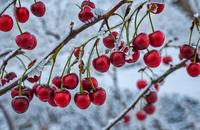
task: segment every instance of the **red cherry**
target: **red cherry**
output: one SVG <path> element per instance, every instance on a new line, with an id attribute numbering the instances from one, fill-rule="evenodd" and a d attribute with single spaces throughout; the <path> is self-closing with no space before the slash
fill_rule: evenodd
<path id="1" fill-rule="evenodd" d="M 140 80 L 138 80 L 136 84 L 137 84 L 137 88 L 141 90 L 142 89 L 144 89 L 147 85 L 147 81 L 142 79 Z"/>
<path id="2" fill-rule="evenodd" d="M 40 17 L 44 16 L 45 12 L 46 12 L 46 8 L 44 3 L 40 1 L 38 2 L 37 2 L 31 5 L 31 11 L 35 16 Z"/>
<path id="3" fill-rule="evenodd" d="M 38 90 L 36 89 L 38 89 L 40 85 L 36 83 L 35 83 L 32 88 L 34 94 L 37 96 L 37 94 Z"/>
<path id="4" fill-rule="evenodd" d="M 147 105 L 142 109 L 146 112 L 146 113 L 150 115 L 154 113 L 156 109 L 154 105 L 153 104 L 149 104 Z"/>
<path id="5" fill-rule="evenodd" d="M 156 47 L 160 47 L 164 44 L 165 38 L 164 34 L 160 31 L 156 31 L 152 33 L 149 35 L 149 37 L 151 46 Z"/>
<path id="6" fill-rule="evenodd" d="M 17 21 L 19 21 L 21 23 L 25 23 L 29 18 L 29 12 L 27 8 L 25 7 L 18 7 L 17 9 L 16 7 L 15 13 Z"/>
<path id="7" fill-rule="evenodd" d="M 157 102 L 158 98 L 157 93 L 155 92 L 151 92 L 146 96 L 146 100 L 148 104 L 152 104 L 156 102 Z"/>
<path id="8" fill-rule="evenodd" d="M 152 8 L 154 9 L 150 11 L 154 14 L 158 14 L 160 13 L 164 10 L 165 4 L 164 3 L 151 3 L 147 4 L 148 9 L 152 9 Z"/>
<path id="9" fill-rule="evenodd" d="M 77 47 L 75 48 L 73 53 L 76 58 L 80 58 L 79 57 L 80 54 L 79 54 L 81 50 L 81 57 L 83 57 L 84 53 L 84 49 L 80 48 L 81 47 Z"/>
<path id="10" fill-rule="evenodd" d="M 13 27 L 13 19 L 8 15 L 4 15 L 0 16 L 0 31 L 6 32 L 10 31 Z"/>
<path id="11" fill-rule="evenodd" d="M 14 98 L 13 97 L 11 104 L 14 111 L 19 114 L 26 112 L 29 106 L 29 101 L 27 97 L 22 96 L 18 96 Z"/>
<path id="12" fill-rule="evenodd" d="M 24 33 L 23 33 L 19 35 L 16 36 L 16 42 L 19 47 L 23 49 L 32 50 L 36 47 L 37 43 L 36 37 L 33 35 L 27 32 L 26 32 Z"/>
<path id="13" fill-rule="evenodd" d="M 154 84 L 154 88 L 158 91 L 159 91 L 159 85 L 158 84 Z"/>
<path id="14" fill-rule="evenodd" d="M 35 75 L 32 77 L 28 77 L 27 79 L 30 83 L 34 83 L 39 81 L 40 77 L 40 76 Z"/>
<path id="15" fill-rule="evenodd" d="M 162 61 L 165 65 L 169 65 L 172 61 L 172 57 L 167 55 L 168 56 L 164 56 L 162 60 Z"/>
<path id="16" fill-rule="evenodd" d="M 115 46 L 115 42 L 117 38 L 118 34 L 117 32 L 113 32 L 107 36 L 104 38 L 103 37 L 103 42 L 104 46 L 110 49 L 114 48 Z"/>
<path id="17" fill-rule="evenodd" d="M 51 97 L 48 101 L 48 102 L 52 107 L 56 107 L 59 106 L 55 103 L 54 98 L 55 92 L 57 92 L 58 91 L 56 87 L 51 88 L 53 89 L 53 91 Z"/>
<path id="18" fill-rule="evenodd" d="M 136 113 L 136 118 L 140 121 L 144 121 L 146 118 L 147 117 L 145 112 L 144 111 L 140 111 Z"/>
<path id="19" fill-rule="evenodd" d="M 195 50 L 192 46 L 185 44 L 180 48 L 180 55 L 182 58 L 189 59 L 193 56 L 194 56 L 195 52 Z"/>
<path id="20" fill-rule="evenodd" d="M 57 76 L 55 76 L 52 81 L 52 84 L 59 88 L 60 87 L 62 82 L 61 77 Z"/>
<path id="21" fill-rule="evenodd" d="M 9 81 L 12 80 L 17 77 L 16 73 L 14 72 L 10 72 L 8 73 L 3 77 Z"/>
<path id="22" fill-rule="evenodd" d="M 77 86 L 79 81 L 78 77 L 75 73 L 71 73 L 66 75 L 65 75 L 62 80 L 63 84 L 63 87 L 69 89 L 75 89 Z"/>
<path id="23" fill-rule="evenodd" d="M 67 107 L 70 102 L 71 98 L 71 95 L 68 90 L 61 90 L 63 91 L 59 91 L 55 92 L 54 99 L 55 103 L 60 107 L 63 108 Z"/>
<path id="24" fill-rule="evenodd" d="M 95 69 L 96 70 L 99 72 L 102 72 L 103 73 L 108 71 L 110 66 L 110 61 L 109 57 L 105 55 L 102 55 L 94 59 L 92 63 L 93 63 L 93 66 Z"/>
<path id="25" fill-rule="evenodd" d="M 112 64 L 116 67 L 122 67 L 125 63 L 126 62 L 125 59 L 125 53 L 123 52 L 118 52 L 120 51 L 116 52 L 113 52 L 110 56 L 110 60 Z"/>
<path id="26" fill-rule="evenodd" d="M 187 73 L 192 77 L 196 77 L 200 75 L 200 65 L 196 63 L 190 63 L 187 67 Z"/>
<path id="27" fill-rule="evenodd" d="M 37 97 L 43 102 L 47 102 L 49 99 L 50 101 L 50 99 L 52 95 L 52 88 L 48 87 L 50 86 L 41 85 L 37 87 L 39 88 L 35 89 L 37 90 Z"/>
<path id="28" fill-rule="evenodd" d="M 81 109 L 86 109 L 90 106 L 91 102 L 90 97 L 88 92 L 85 91 L 81 93 L 76 93 L 74 99 L 76 105 Z"/>
<path id="29" fill-rule="evenodd" d="M 128 63 L 133 63 L 137 62 L 140 56 L 140 52 L 137 50 L 135 50 L 134 53 L 133 53 L 131 58 L 125 61 Z"/>
<path id="30" fill-rule="evenodd" d="M 135 37 L 132 42 L 133 45 L 135 49 L 139 50 L 143 50 L 148 48 L 150 43 L 149 36 L 145 33 L 141 33 Z"/>
<path id="31" fill-rule="evenodd" d="M 131 118 L 129 114 L 126 114 L 123 118 L 123 122 L 126 124 L 128 124 L 130 122 Z"/>
<path id="32" fill-rule="evenodd" d="M 106 99 L 106 93 L 104 89 L 102 88 L 97 88 L 91 95 L 91 99 L 92 103 L 98 106 L 99 106 L 103 105 Z"/>
<path id="33" fill-rule="evenodd" d="M 2 86 L 9 82 L 9 80 L 7 79 L 0 79 L 0 86 Z"/>
<path id="34" fill-rule="evenodd" d="M 89 21 L 90 20 L 94 17 L 94 15 L 91 9 L 92 8 L 87 7 L 83 8 L 83 10 L 79 13 L 79 17 L 80 21 L 85 22 Z"/>
<path id="35" fill-rule="evenodd" d="M 95 4 L 92 2 L 88 0 L 84 0 L 81 5 L 82 9 L 83 8 L 87 6 L 89 6 L 91 8 L 95 8 Z"/>
<path id="36" fill-rule="evenodd" d="M 32 100 L 33 96 L 33 90 L 27 87 L 22 87 L 22 95 L 27 97 L 29 100 L 30 102 Z M 12 89 L 11 94 L 12 98 L 17 97 L 15 96 L 19 96 L 19 87 L 16 87 Z"/>
<path id="37" fill-rule="evenodd" d="M 89 78 L 85 78 L 81 80 L 83 90 L 85 90 L 89 92 L 91 91 L 94 86 L 95 90 L 98 86 L 98 83 L 96 79 L 97 78 L 91 77 Z"/>
<path id="38" fill-rule="evenodd" d="M 160 54 L 157 50 L 153 50 L 145 54 L 143 59 L 144 59 L 145 64 L 150 67 L 154 68 L 159 66 L 161 62 L 161 58 Z"/>

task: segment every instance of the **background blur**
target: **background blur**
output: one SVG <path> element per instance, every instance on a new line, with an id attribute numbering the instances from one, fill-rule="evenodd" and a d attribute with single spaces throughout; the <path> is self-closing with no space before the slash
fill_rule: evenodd
<path id="1" fill-rule="evenodd" d="M 141 59 L 137 64 L 126 66 L 120 69 L 111 68 L 109 73 L 105 74 L 99 74 L 92 70 L 92 75 L 96 76 L 101 87 L 105 88 L 108 95 L 106 103 L 100 107 L 92 106 L 88 109 L 84 111 L 78 109 L 73 102 L 65 109 L 55 108 L 50 107 L 49 105 L 41 102 L 36 98 L 30 103 L 29 110 L 24 114 L 20 115 L 13 112 L 10 103 L 11 97 L 9 92 L 0 98 L 0 130 L 99 130 L 103 127 L 113 118 L 121 112 L 134 98 L 138 93 L 135 83 L 141 77 L 137 70 L 144 66 Z M 169 76 L 161 87 L 159 93 L 160 100 L 157 104 L 157 111 L 153 116 L 149 116 L 145 122 L 140 123 L 135 118 L 135 111 L 130 112 L 131 120 L 129 124 L 125 124 L 121 122 L 114 127 L 113 130 L 200 130 L 200 99 L 199 95 L 200 91 L 200 77 L 194 78 L 189 77 L 184 69 L 182 69 Z M 71 21 L 75 23 L 75 27 L 79 26 L 82 24 L 78 19 L 79 8 L 75 4 L 80 4 L 83 0 L 62 0 L 58 1 L 54 0 L 43 0 L 47 7 L 47 11 L 45 16 L 41 18 L 37 18 L 32 15 L 27 23 L 22 25 L 23 31 L 29 31 L 36 35 L 39 41 L 36 49 L 26 53 L 34 58 L 38 58 L 44 55 L 65 37 L 68 32 Z M 178 45 L 188 42 L 189 30 L 194 13 L 200 12 L 200 0 L 166 0 L 166 7 L 163 13 L 159 15 L 153 16 L 153 21 L 156 28 L 162 30 L 166 36 L 166 41 L 177 38 L 179 39 L 171 44 Z M 96 33 L 100 25 L 101 24 L 97 24 L 85 32 L 80 34 L 65 47 L 57 60 L 56 68 L 53 75 L 59 75 L 61 72 L 67 58 L 73 47 L 78 46 Z M 7 49 L 17 48 L 15 41 L 15 36 L 19 33 L 15 26 L 12 32 L 6 33 L 0 32 L 0 51 Z M 116 4 L 118 0 L 93 0 L 98 8 L 106 11 Z M 16 64 L 17 61 L 13 60 L 9 64 L 8 71 L 14 71 L 19 75 L 23 72 L 23 68 Z M 166 54 L 170 54 L 173 58 L 173 64 L 179 63 L 178 54 L 178 50 L 174 49 L 168 49 Z M 151 29 L 147 19 L 140 28 L 140 31 L 145 31 L 146 33 L 150 33 Z M 43 82 L 47 81 L 50 66 L 45 68 L 42 79 Z M 0 0 L 0 10 L 2 10 L 12 0 Z M 168 67 L 163 65 L 154 71 L 158 74 L 162 74 Z M 21 1 L 24 6 L 29 7 L 34 1 Z M 110 25 L 120 22 L 111 17 Z M 198 35 L 194 34 L 193 41 L 197 41 Z M 124 12 L 125 7 L 118 10 L 120 14 Z M 139 13 L 141 18 L 147 7 L 144 7 L 143 12 Z M 102 45 L 100 52 L 103 53 L 105 49 Z M 6 13 L 12 14 L 12 7 Z M 78 72 L 75 67 L 72 72 Z M 140 0 L 136 0 L 136 3 L 142 1 Z M 71 93 L 75 93 L 78 90 L 75 90 Z M 27 82 L 27 86 L 31 86 Z M 86 58 L 88 55 L 86 52 Z"/>

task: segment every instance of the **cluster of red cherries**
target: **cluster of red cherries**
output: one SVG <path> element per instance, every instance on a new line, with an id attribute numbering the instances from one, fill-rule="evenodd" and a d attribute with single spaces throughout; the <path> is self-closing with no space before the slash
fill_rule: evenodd
<path id="1" fill-rule="evenodd" d="M 36 37 L 32 34 L 28 32 L 22 32 L 21 28 L 20 30 L 21 34 L 17 35 L 15 41 L 16 39 L 16 43 L 20 48 L 28 50 L 33 50 L 37 45 L 37 41 Z M 16 22 L 23 23 L 27 22 L 29 18 L 29 11 L 26 7 L 22 7 L 21 5 L 18 7 L 14 6 L 14 16 L 16 20 Z M 13 26 L 13 21 L 12 17 L 6 14 L 4 14 L 0 16 L 0 31 L 7 32 L 12 30 Z M 31 5 L 30 9 L 31 9 L 32 14 L 38 17 L 40 17 L 44 16 L 45 12 L 46 12 L 46 8 L 44 3 L 40 1 L 38 1 Z M 18 26 L 20 29 L 19 25 Z"/>
<path id="2" fill-rule="evenodd" d="M 88 0 L 84 0 L 82 3 L 80 9 L 81 7 L 81 11 L 80 11 L 78 16 L 80 21 L 81 21 L 85 23 L 90 21 L 94 18 L 94 14 L 92 10 L 95 8 L 95 4 L 92 2 Z"/>

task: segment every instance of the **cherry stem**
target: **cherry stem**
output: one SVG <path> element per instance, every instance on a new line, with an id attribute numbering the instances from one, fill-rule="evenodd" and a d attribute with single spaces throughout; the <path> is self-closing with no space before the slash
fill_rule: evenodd
<path id="1" fill-rule="evenodd" d="M 134 36 L 137 35 L 137 20 L 140 9 L 141 8 L 139 8 L 136 13 L 135 18 L 134 24 L 135 30 L 134 28 L 135 32 Z"/>
<path id="2" fill-rule="evenodd" d="M 193 20 L 192 25 L 190 28 L 189 43 L 190 46 L 191 44 L 192 38 L 194 26 L 195 26 L 195 22 Z"/>
<path id="3" fill-rule="evenodd" d="M 16 2 L 16 0 L 13 0 L 11 3 L 6 6 L 0 14 L 0 16 L 3 15 L 3 14 L 10 6 Z"/>
<path id="4" fill-rule="evenodd" d="M 67 73 L 71 72 L 70 71 L 70 66 L 69 66 L 71 59 L 73 55 L 74 50 L 73 50 L 70 55 L 67 61 L 66 62 L 61 75 L 61 77 L 62 79 L 67 68 L 68 65 L 68 69 Z"/>
<path id="5" fill-rule="evenodd" d="M 26 57 L 31 63 L 32 59 L 28 56 L 26 54 L 22 54 L 22 56 Z"/>
<path id="6" fill-rule="evenodd" d="M 53 63 L 51 67 L 49 78 L 47 84 L 48 88 L 49 86 L 52 75 L 53 70 L 55 65 L 56 59 L 56 55 L 53 59 Z"/>
<path id="7" fill-rule="evenodd" d="M 199 37 L 195 50 L 194 61 L 192 62 L 196 63 L 196 59 L 198 54 L 198 48 L 200 40 L 200 39 Z"/>
<path id="8" fill-rule="evenodd" d="M 97 57 L 101 56 L 99 54 L 98 48 L 98 45 L 97 43 L 95 47 L 96 49 Z"/>
<path id="9" fill-rule="evenodd" d="M 20 33 L 22 34 L 23 32 L 16 18 L 16 15 L 14 15 L 17 26 Z M 16 0 L 14 3 L 14 13 L 16 10 Z"/>
<path id="10" fill-rule="evenodd" d="M 21 6 L 21 2 L 22 1 L 18 0 L 19 6 L 20 8 Z"/>
<path id="11" fill-rule="evenodd" d="M 149 14 L 149 18 L 152 30 L 152 32 L 156 32 L 155 31 L 152 20 L 151 15 L 151 13 L 147 13 Z"/>
<path id="12" fill-rule="evenodd" d="M 84 67 L 83 69 L 82 58 L 82 51 L 84 50 L 84 46 L 80 48 L 79 55 L 79 66 L 80 68 L 79 73 L 80 87 L 80 91 L 82 94 L 83 90 L 82 83 L 81 82 L 82 78 L 82 74 Z M 82 49 L 81 50 L 81 48 L 82 48 Z"/>
<path id="13" fill-rule="evenodd" d="M 34 0 L 35 3 L 38 1 Z"/>
<path id="14" fill-rule="evenodd" d="M 18 59 L 23 66 L 25 70 L 27 69 L 25 64 L 22 59 L 17 56 L 16 57 L 15 55 L 16 59 Z"/>

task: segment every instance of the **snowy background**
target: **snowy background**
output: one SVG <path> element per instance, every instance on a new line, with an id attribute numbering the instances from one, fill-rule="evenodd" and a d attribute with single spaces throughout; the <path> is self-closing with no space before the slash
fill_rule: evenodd
<path id="1" fill-rule="evenodd" d="M 9 93 L 0 98 L 1 104 L 8 113 L 11 119 L 14 129 L 19 130 L 99 130 L 107 124 L 109 120 L 113 118 L 125 108 L 133 99 L 138 92 L 135 85 L 136 81 L 140 78 L 140 74 L 137 72 L 139 68 L 137 64 L 130 66 L 126 66 L 120 69 L 116 69 L 112 68 L 108 74 L 100 74 L 93 71 L 91 74 L 97 76 L 100 86 L 105 88 L 108 95 L 107 102 L 101 107 L 92 106 L 86 111 L 79 110 L 72 102 L 67 109 L 51 108 L 48 104 L 42 103 L 35 98 L 31 103 L 29 109 L 25 114 L 19 115 L 14 113 L 10 105 L 11 98 Z M 131 122 L 127 125 L 121 122 L 112 129 L 115 130 L 183 130 L 199 130 L 200 128 L 199 124 L 200 118 L 198 111 L 200 108 L 199 98 L 200 88 L 200 77 L 194 78 L 189 77 L 184 69 L 181 69 L 168 77 L 159 92 L 160 100 L 157 106 L 158 111 L 154 115 L 149 117 L 148 120 L 143 123 L 139 123 L 135 118 L 134 111 L 130 113 L 131 117 Z M 33 58 L 38 58 L 44 55 L 65 37 L 69 30 L 70 23 L 73 21 L 76 28 L 82 24 L 78 19 L 77 15 L 80 10 L 75 4 L 79 4 L 83 1 L 81 0 L 68 1 L 44 0 L 47 7 L 47 11 L 45 16 L 41 18 L 37 18 L 31 14 L 30 20 L 25 24 L 21 25 L 24 31 L 29 31 L 36 35 L 38 40 L 38 45 L 36 49 L 26 53 Z M 178 41 L 171 43 L 177 45 L 187 43 L 192 19 L 190 14 L 178 5 L 173 3 L 175 1 L 167 0 L 167 4 L 163 13 L 152 17 L 156 28 L 161 30 L 165 33 L 167 41 L 178 37 Z M 57 60 L 56 68 L 53 75 L 59 75 L 61 72 L 67 58 L 73 47 L 78 46 L 97 33 L 100 24 L 96 24 L 85 32 L 80 34 L 65 47 Z M 1 44 L 0 51 L 5 49 L 16 48 L 15 37 L 19 33 L 15 27 L 11 32 L 5 33 L 0 32 L 0 42 Z M 106 11 L 111 8 L 119 0 L 94 0 L 96 7 Z M 23 72 L 23 68 L 16 65 L 17 60 L 12 60 L 9 64 L 8 71 L 13 71 L 19 74 Z M 168 49 L 167 53 L 173 56 L 173 64 L 179 63 L 178 55 L 178 51 L 175 49 Z M 5 130 L 9 129 L 6 121 L 2 113 L 0 113 L 0 130 Z M 147 18 L 139 30 L 147 33 L 151 33 L 151 29 Z M 198 10 L 200 3 L 195 3 L 195 0 L 190 0 L 191 7 L 195 13 Z M 154 71 L 158 74 L 163 73 L 168 67 L 163 65 Z M 4 0 L 0 0 L 0 11 L 11 1 Z M 43 82 L 47 81 L 48 75 L 48 71 L 50 67 L 46 67 L 42 79 Z M 22 5 L 29 7 L 33 3 L 29 1 L 22 1 Z M 115 21 L 112 17 L 109 23 L 112 24 L 120 21 Z M 195 35 L 192 41 L 197 41 L 199 35 Z M 102 45 L 100 53 L 104 52 L 105 48 Z M 12 7 L 6 13 L 12 14 Z M 144 8 L 143 12 L 140 13 L 140 17 L 142 17 L 146 8 Z M 122 8 L 118 13 L 122 13 L 124 8 Z M 78 72 L 75 67 L 72 71 Z M 112 77 L 116 76 L 117 80 Z M 75 93 L 77 89 L 72 92 Z M 115 91 L 119 88 L 118 92 Z M 141 0 L 136 0 L 137 2 Z"/>

